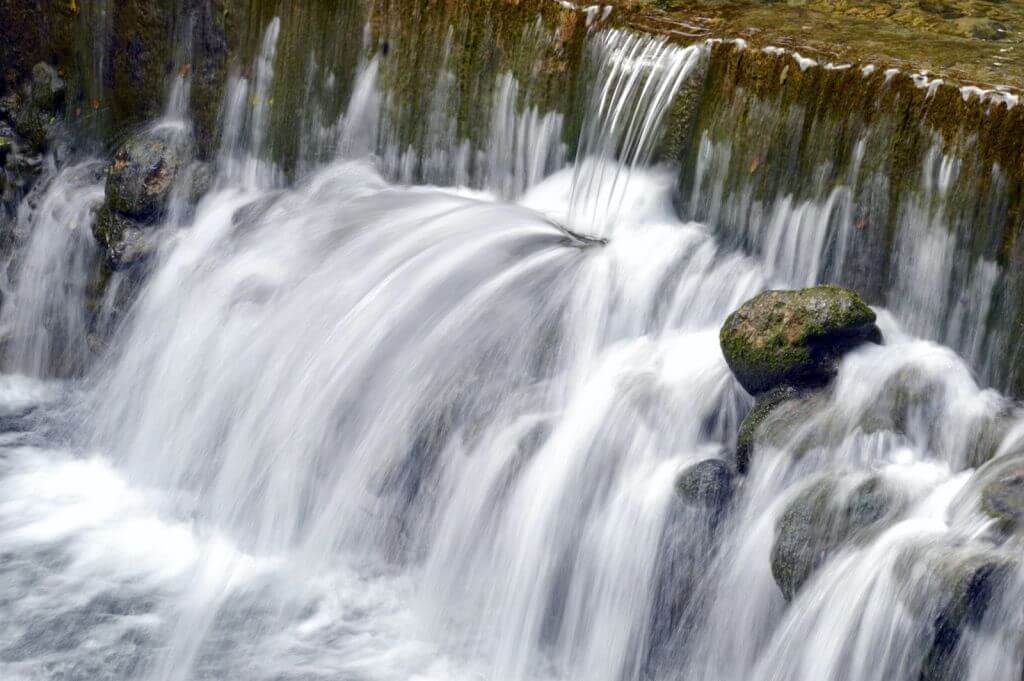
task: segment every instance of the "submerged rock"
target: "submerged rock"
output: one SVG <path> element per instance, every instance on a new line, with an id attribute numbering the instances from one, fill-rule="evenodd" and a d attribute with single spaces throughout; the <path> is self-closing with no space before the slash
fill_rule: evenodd
<path id="1" fill-rule="evenodd" d="M 834 376 L 837 360 L 848 351 L 866 342 L 881 343 L 881 334 L 876 324 L 876 315 L 855 292 L 835 286 L 823 285 L 805 289 L 789 291 L 766 291 L 745 303 L 727 319 L 720 332 L 720 342 L 726 360 L 735 376 L 747 392 L 758 395 L 779 386 L 812 387 L 823 385 Z"/>
<path id="2" fill-rule="evenodd" d="M 786 507 L 778 519 L 775 530 L 775 539 L 771 551 L 771 568 L 773 576 L 787 601 L 791 600 L 819 566 L 839 549 L 863 532 L 881 525 L 884 520 L 893 518 L 901 506 L 900 497 L 877 477 L 868 478 L 844 494 L 842 479 L 834 476 L 819 479 L 795 497 Z"/>
<path id="3" fill-rule="evenodd" d="M 976 478 L 980 487 L 980 505 L 983 512 L 998 521 L 1002 529 L 1009 532 L 1017 531 L 1024 520 L 1024 455 L 1017 454 L 995 458 L 976 472 Z"/>
<path id="4" fill-rule="evenodd" d="M 956 653 L 958 644 L 965 631 L 980 624 L 994 597 L 1016 568 L 1015 559 L 1006 554 L 984 548 L 930 544 L 906 549 L 895 564 L 896 575 L 901 584 L 898 594 L 904 604 L 915 617 L 923 618 L 931 628 L 931 643 L 923 654 L 919 679 L 923 681 L 952 681 L 963 677 L 962 661 Z"/>
<path id="5" fill-rule="evenodd" d="M 802 392 L 790 386 L 782 386 L 758 396 L 754 406 L 740 424 L 736 446 L 736 462 L 737 470 L 741 473 L 746 473 L 749 469 L 755 442 L 763 425 L 774 414 L 778 414 L 780 407 L 788 402 L 798 400 Z"/>
<path id="6" fill-rule="evenodd" d="M 707 459 L 687 468 L 677 477 L 676 488 L 679 495 L 687 504 L 705 508 L 717 513 L 723 511 L 731 500 L 733 492 L 733 472 L 726 462 L 719 459 Z"/>
<path id="7" fill-rule="evenodd" d="M 107 205 L 111 210 L 141 221 L 149 221 L 155 218 L 166 206 L 175 182 L 187 160 L 190 144 L 189 138 L 179 130 L 172 128 L 156 128 L 136 135 L 125 142 L 118 148 L 110 165 L 105 189 Z"/>

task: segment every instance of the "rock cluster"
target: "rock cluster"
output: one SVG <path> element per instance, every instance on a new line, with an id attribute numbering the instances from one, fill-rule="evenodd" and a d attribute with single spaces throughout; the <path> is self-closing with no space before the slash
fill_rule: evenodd
<path id="1" fill-rule="evenodd" d="M 757 296 L 728 317 L 719 337 L 725 359 L 742 387 L 755 397 L 755 404 L 738 429 L 735 467 L 740 474 L 748 471 L 757 446 L 799 447 L 805 434 L 800 429 L 830 396 L 826 389 L 843 354 L 862 344 L 882 342 L 873 311 L 853 292 L 828 285 L 797 291 L 768 291 Z M 892 577 L 905 607 L 928 629 L 928 642 L 921 654 L 919 678 L 923 681 L 950 681 L 963 676 L 958 644 L 969 629 L 979 626 L 997 591 L 1018 567 L 1019 559 L 998 546 L 1007 538 L 1019 536 L 1024 526 L 1024 454 L 1004 454 L 991 458 L 1007 432 L 999 417 L 980 420 L 977 436 L 963 455 L 963 464 L 974 466 L 983 462 L 954 505 L 981 511 L 992 519 L 993 535 L 988 543 L 957 540 L 933 540 L 906 547 L 897 559 Z M 873 539 L 902 515 L 909 499 L 881 475 L 830 471 L 801 486 L 785 503 L 776 520 L 770 556 L 771 573 L 786 601 L 792 600 L 825 563 L 837 553 Z M 906 437 L 912 417 L 937 389 L 927 378 L 906 369 L 887 383 L 863 427 Z M 695 500 L 716 498 L 717 466 L 689 469 L 680 477 L 677 489 L 684 498 Z"/>

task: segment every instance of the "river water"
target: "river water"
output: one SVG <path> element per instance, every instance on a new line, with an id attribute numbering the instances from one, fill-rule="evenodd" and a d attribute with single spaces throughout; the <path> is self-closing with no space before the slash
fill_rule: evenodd
<path id="1" fill-rule="evenodd" d="M 723 247 L 706 224 L 680 221 L 674 203 L 677 169 L 652 164 L 652 150 L 673 96 L 696 71 L 705 52 L 611 31 L 594 37 L 598 65 L 577 163 L 566 160 L 559 116 L 513 106 L 519 84 L 502 74 L 486 164 L 448 137 L 441 114 L 429 159 L 389 145 L 375 58 L 364 61 L 346 115 L 320 133 L 333 139 L 340 156 L 289 183 L 264 154 L 264 110 L 279 25 L 270 23 L 251 80 L 236 77 L 224 106 L 225 132 L 214 188 L 195 206 L 172 210 L 151 269 L 109 342 L 97 350 L 85 326 L 89 267 L 98 256 L 87 230 L 103 195 L 101 167 L 92 159 L 53 169 L 16 218 L 26 235 L 0 320 L 8 339 L 0 397 L 0 664 L 3 679 L 187 681 L 465 680 L 916 681 L 935 637 L 935 591 L 924 556 L 909 571 L 901 557 L 995 550 L 989 526 L 970 493 L 968 453 L 991 423 L 1002 424 L 993 445 L 1011 452 L 1022 433 L 1008 400 L 976 383 L 970 367 L 948 348 L 914 337 L 915 317 L 878 310 L 886 344 L 859 349 L 845 359 L 835 386 L 811 405 L 798 433 L 762 448 L 725 519 L 685 506 L 673 490 L 677 474 L 690 463 L 730 456 L 738 424 L 752 402 L 733 379 L 718 348 L 718 329 L 729 312 L 764 288 L 813 282 L 804 248 L 786 248 L 787 229 L 775 224 L 771 256 L 757 259 Z M 901 510 L 878 533 L 832 557 L 788 605 L 771 575 L 774 524 L 789 500 L 822 476 L 839 474 L 849 487 L 873 475 L 899 492 Z M 943 664 L 966 679 L 1018 681 L 1021 671 L 1020 580 L 1015 575 Z M 412 167 L 436 167 L 445 183 L 410 185 Z M 899 408 L 899 429 L 882 418 Z"/>

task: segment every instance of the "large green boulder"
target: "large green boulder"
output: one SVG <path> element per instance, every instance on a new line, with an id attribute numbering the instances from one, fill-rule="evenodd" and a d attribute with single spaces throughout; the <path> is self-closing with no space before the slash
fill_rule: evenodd
<path id="1" fill-rule="evenodd" d="M 822 285 L 799 290 L 779 290 L 765 291 L 744 304 L 728 317 L 720 332 L 720 343 L 728 365 L 745 390 L 756 396 L 779 386 L 810 387 L 823 385 L 834 376 L 837 360 L 848 351 L 866 342 L 881 343 L 881 333 L 877 326 L 875 313 L 854 291 L 834 286 Z"/>

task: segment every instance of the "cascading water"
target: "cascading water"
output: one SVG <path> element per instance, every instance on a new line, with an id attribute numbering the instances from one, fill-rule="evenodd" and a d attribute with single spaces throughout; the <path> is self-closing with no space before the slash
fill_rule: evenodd
<path id="1" fill-rule="evenodd" d="M 728 313 L 765 287 L 812 283 L 822 276 L 820 225 L 849 209 L 850 197 L 838 189 L 824 209 L 783 202 L 757 235 L 766 243 L 760 260 L 727 250 L 705 224 L 679 221 L 675 206 L 676 169 L 650 164 L 672 100 L 708 53 L 612 30 L 591 35 L 594 79 L 576 163 L 568 163 L 561 115 L 518 105 L 520 83 L 510 74 L 496 75 L 488 150 L 454 138 L 444 102 L 450 82 L 439 76 L 425 154 L 396 146 L 376 57 L 363 60 L 346 113 L 333 125 L 316 124 L 341 154 L 289 185 L 268 157 L 266 129 L 280 21 L 267 26 L 252 77 L 235 76 L 226 96 L 216 183 L 192 210 L 168 210 L 155 262 L 101 361 L 82 380 L 49 378 L 80 374 L 88 360 L 83 281 L 94 252 L 87 231 L 103 193 L 95 162 L 65 167 L 23 206 L 29 237 L 0 318 L 9 339 L 0 391 L 0 668 L 9 679 L 480 679 L 913 681 L 931 664 L 979 681 L 1020 679 L 1020 576 L 1013 575 L 983 618 L 951 641 L 936 634 L 941 597 L 925 566 L 958 550 L 1012 556 L 968 498 L 972 450 L 983 442 L 1012 453 L 1024 432 L 1008 401 L 979 385 L 954 352 L 916 338 L 927 304 L 881 314 L 886 344 L 849 354 L 833 386 L 802 404 L 797 427 L 765 442 L 726 517 L 681 504 L 672 487 L 682 467 L 727 455 L 748 402 L 720 354 L 718 330 Z M 838 506 L 868 483 L 892 490 L 897 502 L 886 526 L 831 556 L 787 604 L 771 573 L 774 527 L 791 503 L 824 481 Z M 908 281 L 933 275 L 911 270 L 943 264 L 924 252 L 908 256 Z M 955 314 L 966 334 L 976 321 L 969 306 Z M 423 174 L 453 186 L 406 186 Z M 184 125 L 174 104 L 160 126 Z M 171 103 L 188 92 L 183 75 Z"/>

